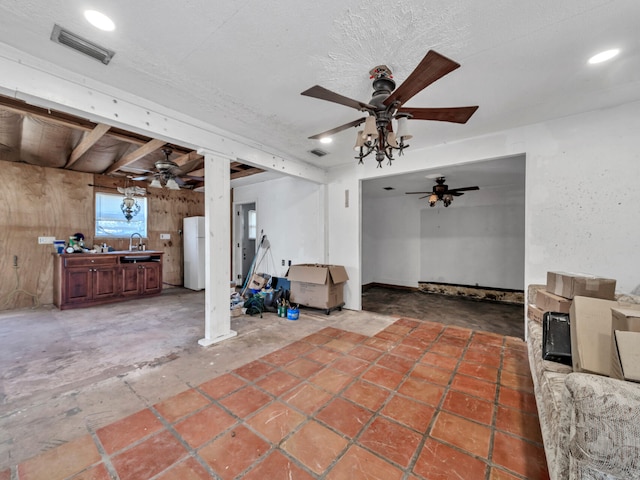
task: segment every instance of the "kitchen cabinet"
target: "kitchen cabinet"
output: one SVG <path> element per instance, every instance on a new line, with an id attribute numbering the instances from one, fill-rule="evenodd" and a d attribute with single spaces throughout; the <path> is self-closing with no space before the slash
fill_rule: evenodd
<path id="1" fill-rule="evenodd" d="M 152 251 L 128 252 L 54 254 L 54 304 L 61 309 L 76 308 L 159 294 L 162 290 L 162 252 Z"/>

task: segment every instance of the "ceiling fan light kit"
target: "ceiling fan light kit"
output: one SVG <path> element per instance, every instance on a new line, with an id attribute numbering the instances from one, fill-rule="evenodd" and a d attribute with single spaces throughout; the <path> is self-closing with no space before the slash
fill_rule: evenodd
<path id="1" fill-rule="evenodd" d="M 450 206 L 453 201 L 453 196 L 462 196 L 466 190 L 467 191 L 479 190 L 479 186 L 466 187 L 451 189 L 445 183 L 445 177 L 438 177 L 436 180 L 436 184 L 430 192 L 406 192 L 406 194 L 425 194 L 420 199 L 428 197 L 428 203 L 430 207 L 435 207 L 438 201 L 442 201 L 443 205 L 446 207 Z"/>
<path id="2" fill-rule="evenodd" d="M 459 67 L 459 64 L 434 51 L 430 50 L 410 75 L 397 89 L 390 69 L 384 65 L 376 66 L 369 72 L 373 80 L 372 85 L 374 90 L 371 100 L 367 103 L 348 98 L 317 85 L 306 90 L 300 94 L 352 107 L 370 115 L 310 137 L 308 139 L 321 139 L 351 127 L 356 127 L 365 122 L 364 129 L 358 131 L 354 148 L 358 153 L 358 163 L 362 164 L 364 158 L 374 152 L 378 168 L 382 168 L 382 162 L 387 158 L 389 166 L 394 159 L 394 150 L 400 156 L 409 145 L 404 142 L 412 138 L 407 125 L 409 119 L 442 121 L 457 123 L 466 123 L 479 106 L 443 108 L 406 108 L 401 105 L 432 83 Z M 394 119 L 396 123 L 396 132 L 392 126 Z"/>

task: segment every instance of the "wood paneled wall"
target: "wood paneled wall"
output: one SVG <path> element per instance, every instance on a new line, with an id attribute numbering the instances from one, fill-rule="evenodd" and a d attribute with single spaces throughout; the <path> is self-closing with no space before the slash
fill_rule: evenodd
<path id="1" fill-rule="evenodd" d="M 40 304 L 52 304 L 53 246 L 49 244 L 38 245 L 38 236 L 49 236 L 66 240 L 77 231 L 85 234 L 85 246 L 105 241 L 117 250 L 128 249 L 129 239 L 94 239 L 95 191 L 114 192 L 113 188 L 124 185 L 124 179 L 10 162 L 0 161 L 0 310 L 8 310 L 33 306 L 33 298 L 24 291 L 37 296 Z M 183 285 L 183 261 L 182 222 L 184 217 L 204 215 L 204 194 L 187 190 L 147 189 L 148 206 L 148 237 L 145 241 L 148 249 L 164 251 L 163 279 L 165 288 Z M 170 233 L 171 240 L 160 240 L 160 233 Z M 147 187 L 145 183 L 137 182 L 138 186 Z M 17 269 L 13 264 L 17 257 Z"/>

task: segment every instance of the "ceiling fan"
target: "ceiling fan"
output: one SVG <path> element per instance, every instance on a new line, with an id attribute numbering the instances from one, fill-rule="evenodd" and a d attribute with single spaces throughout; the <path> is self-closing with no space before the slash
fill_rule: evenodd
<path id="1" fill-rule="evenodd" d="M 371 100 L 367 103 L 348 98 L 317 85 L 304 91 L 300 94 L 344 105 L 368 113 L 369 115 L 308 138 L 321 139 L 351 127 L 356 127 L 365 122 L 364 130 L 359 131 L 355 147 L 360 153 L 356 158 L 362 164 L 364 158 L 373 152 L 380 169 L 385 158 L 391 163 L 395 149 L 399 156 L 408 145 L 404 142 L 413 137 L 407 131 L 407 119 L 442 121 L 465 124 L 479 106 L 434 108 L 412 108 L 403 106 L 408 100 L 428 86 L 459 67 L 458 63 L 434 51 L 430 50 L 414 70 L 397 89 L 390 69 L 384 65 L 379 65 L 370 71 L 374 91 Z M 392 119 L 397 121 L 397 131 L 393 132 Z"/>
<path id="2" fill-rule="evenodd" d="M 429 197 L 429 203 L 430 207 L 434 207 L 438 201 L 442 201 L 445 207 L 448 207 L 452 202 L 454 196 L 462 196 L 466 190 L 467 191 L 479 190 L 478 186 L 465 187 L 459 188 L 449 189 L 448 185 L 445 184 L 445 177 L 438 177 L 432 191 L 428 192 L 406 192 L 406 194 L 424 194 L 424 196 L 419 199 Z"/>
<path id="3" fill-rule="evenodd" d="M 193 188 L 193 185 L 188 184 L 184 179 L 195 180 L 200 182 L 204 181 L 203 177 L 199 177 L 186 175 L 186 173 L 193 170 L 196 164 L 201 163 L 201 159 L 197 159 L 180 166 L 170 159 L 172 150 L 166 147 L 161 150 L 166 155 L 164 159 L 157 160 L 154 164 L 156 171 L 147 176 L 134 178 L 134 180 L 143 181 L 152 179 L 149 185 L 150 188 L 161 188 L 165 185 L 168 189 L 177 190 L 181 188 Z"/>

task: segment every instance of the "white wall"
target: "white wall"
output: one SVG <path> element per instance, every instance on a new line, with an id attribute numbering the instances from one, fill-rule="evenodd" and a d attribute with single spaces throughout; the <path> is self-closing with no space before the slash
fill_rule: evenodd
<path id="1" fill-rule="evenodd" d="M 288 267 L 281 265 L 281 260 L 290 260 L 294 263 L 325 263 L 325 186 L 291 177 L 287 177 L 247 186 L 234 188 L 233 201 L 237 204 L 256 202 L 258 234 L 262 231 L 270 242 L 270 252 L 273 262 L 267 256 L 260 266 L 261 273 L 268 273 L 275 276 L 284 276 Z"/>
<path id="2" fill-rule="evenodd" d="M 640 102 L 510 130 L 409 154 L 394 163 L 395 174 L 454 164 L 526 153 L 525 248 L 525 285 L 545 282 L 547 270 L 584 272 L 616 278 L 618 292 L 629 292 L 640 286 L 640 225 L 638 218 L 640 211 L 640 143 L 636 140 L 640 125 Z M 389 173 L 370 165 L 359 169 L 354 166 L 332 170 L 329 175 L 333 183 L 381 176 Z M 332 223 L 359 223 L 358 209 L 330 209 L 329 216 L 341 217 Z M 360 256 L 360 245 L 353 241 L 338 246 L 329 244 L 330 256 L 337 247 L 341 256 Z"/>

